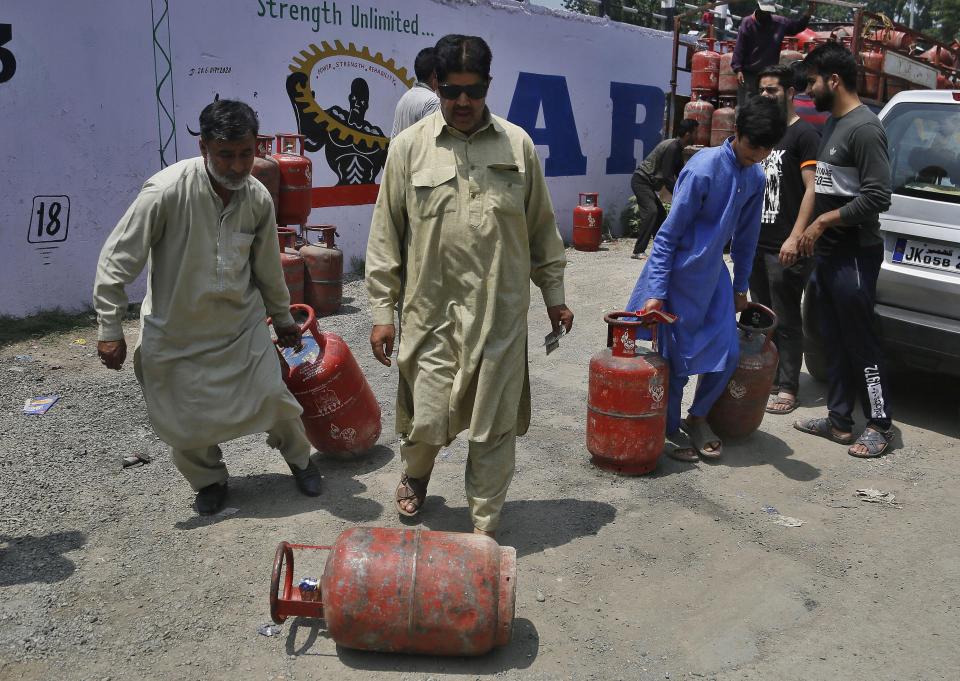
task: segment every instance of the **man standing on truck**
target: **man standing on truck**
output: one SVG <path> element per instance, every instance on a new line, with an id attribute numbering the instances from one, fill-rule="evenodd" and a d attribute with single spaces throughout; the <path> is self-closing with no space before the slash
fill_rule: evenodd
<path id="1" fill-rule="evenodd" d="M 787 66 L 777 64 L 766 68 L 759 73 L 760 95 L 775 99 L 783 110 L 787 124 L 787 132 L 764 163 L 766 178 L 760 236 L 750 279 L 751 299 L 774 310 L 778 320 L 773 340 L 779 351 L 779 363 L 773 392 L 765 410 L 772 414 L 788 414 L 796 409 L 803 350 L 801 299 L 813 267 L 812 258 L 798 258 L 797 246 L 804 229 L 810 221 L 814 206 L 814 182 L 820 136 L 811 124 L 799 118 L 794 108 L 793 99 L 797 89 L 806 89 L 805 72 L 801 65 Z"/>
<path id="2" fill-rule="evenodd" d="M 877 116 L 861 103 L 857 94 L 857 63 L 849 50 L 833 42 L 818 47 L 805 58 L 808 87 L 818 110 L 832 113 L 825 125 L 817 159 L 814 219 L 805 229 L 798 243 L 799 256 L 816 255 L 812 289 L 828 359 L 828 417 L 797 421 L 794 428 L 843 444 L 852 444 L 847 453 L 857 457 L 876 457 L 887 451 L 892 435 L 888 385 L 874 319 L 876 284 L 884 254 L 878 215 L 890 207 L 891 179 L 886 134 Z M 854 443 L 852 412 L 859 395 L 868 425 Z"/>
<path id="3" fill-rule="evenodd" d="M 779 62 L 781 44 L 785 36 L 793 36 L 807 28 L 816 5 L 813 1 L 809 2 L 806 12 L 798 19 L 789 19 L 775 14 L 776 8 L 774 3 L 761 0 L 756 11 L 741 20 L 731 64 L 739 82 L 738 97 L 738 106 L 743 104 L 750 95 L 757 94 L 758 88 L 758 76 L 761 70 Z"/>

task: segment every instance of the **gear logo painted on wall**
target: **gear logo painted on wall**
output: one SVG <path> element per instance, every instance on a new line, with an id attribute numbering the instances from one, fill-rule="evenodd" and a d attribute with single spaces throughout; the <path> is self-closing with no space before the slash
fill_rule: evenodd
<path id="1" fill-rule="evenodd" d="M 385 130 L 391 130 L 396 102 L 415 82 L 405 68 L 398 68 L 393 58 L 386 60 L 380 52 L 372 53 L 368 47 L 359 48 L 352 42 L 345 46 L 341 41 L 323 42 L 319 46 L 313 44 L 292 58 L 286 82 L 286 89 L 296 117 L 299 132 L 305 136 L 305 150 L 310 153 L 323 151 L 330 174 L 322 171 L 322 166 L 314 162 L 316 182 L 322 186 L 314 189 L 313 206 L 361 205 L 375 202 L 378 188 L 377 179 L 385 164 L 389 139 Z"/>

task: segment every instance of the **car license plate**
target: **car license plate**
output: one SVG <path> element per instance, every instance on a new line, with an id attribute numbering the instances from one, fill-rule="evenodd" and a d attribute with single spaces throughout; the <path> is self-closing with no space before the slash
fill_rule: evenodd
<path id="1" fill-rule="evenodd" d="M 901 238 L 897 240 L 892 258 L 893 262 L 912 265 L 940 270 L 960 270 L 960 247 L 950 246 Z"/>

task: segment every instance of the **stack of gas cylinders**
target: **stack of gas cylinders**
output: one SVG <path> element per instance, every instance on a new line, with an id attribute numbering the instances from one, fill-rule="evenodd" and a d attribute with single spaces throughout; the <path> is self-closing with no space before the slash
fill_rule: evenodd
<path id="1" fill-rule="evenodd" d="M 738 82 L 732 64 L 735 41 L 720 41 L 707 38 L 700 43 L 701 49 L 693 53 L 691 60 L 691 98 L 684 108 L 684 118 L 698 121 L 694 146 L 718 146 L 733 133 Z M 884 102 L 902 90 L 919 87 L 905 80 L 883 74 L 883 65 L 886 53 L 891 50 L 927 62 L 938 69 L 936 88 L 941 89 L 960 87 L 957 68 L 960 64 L 960 40 L 949 46 L 934 44 L 928 47 L 919 45 L 916 36 L 908 32 L 885 28 L 870 32 L 864 41 L 859 60 L 863 67 L 858 86 L 861 97 Z M 830 41 L 840 42 L 850 48 L 853 41 L 854 26 L 843 26 L 827 31 L 805 30 L 793 37 L 785 38 L 781 46 L 780 64 L 789 64 L 801 59 L 817 45 Z"/>
<path id="2" fill-rule="evenodd" d="M 281 264 L 292 304 L 306 304 L 312 307 L 318 316 L 333 314 L 340 308 L 342 300 L 343 253 L 335 244 L 336 227 L 332 225 L 306 225 L 311 211 L 312 163 L 304 154 L 304 135 L 292 133 L 280 133 L 275 136 L 276 150 L 273 136 L 258 135 L 257 152 L 252 175 L 264 184 L 273 199 L 279 239 Z M 319 234 L 319 240 L 311 242 L 309 237 L 311 233 Z"/>

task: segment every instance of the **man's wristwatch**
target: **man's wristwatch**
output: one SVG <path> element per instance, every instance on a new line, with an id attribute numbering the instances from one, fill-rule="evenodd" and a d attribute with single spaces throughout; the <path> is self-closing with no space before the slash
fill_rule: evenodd
<path id="1" fill-rule="evenodd" d="M 735 292 L 735 294 L 736 296 L 746 298 L 748 294 L 747 293 L 746 291 L 742 292 Z"/>

